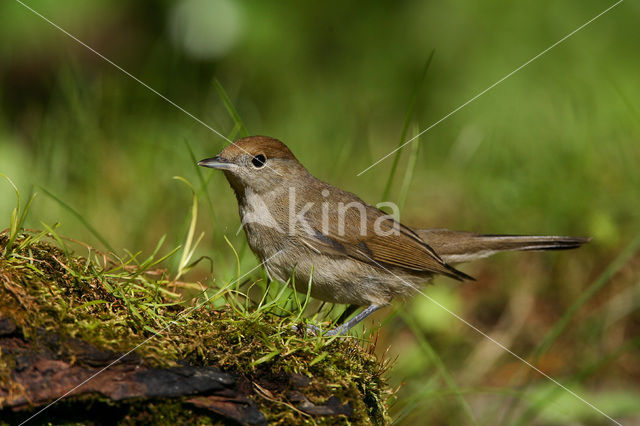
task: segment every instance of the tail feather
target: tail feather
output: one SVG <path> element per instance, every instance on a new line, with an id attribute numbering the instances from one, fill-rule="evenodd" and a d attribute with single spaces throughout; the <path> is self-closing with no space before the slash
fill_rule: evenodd
<path id="1" fill-rule="evenodd" d="M 477 234 L 469 232 L 440 229 L 430 229 L 426 230 L 416 230 L 417 234 L 440 255 L 443 260 L 448 263 L 458 263 L 471 261 L 490 256 L 498 252 L 503 251 L 562 250 L 577 248 L 590 241 L 590 238 L 561 236 L 532 236 Z"/>

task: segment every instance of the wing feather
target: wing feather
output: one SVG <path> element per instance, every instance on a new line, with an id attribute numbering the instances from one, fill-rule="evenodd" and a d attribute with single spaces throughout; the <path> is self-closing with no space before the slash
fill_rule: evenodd
<path id="1" fill-rule="evenodd" d="M 314 250 L 329 255 L 340 257 L 350 257 L 366 263 L 381 267 L 397 267 L 417 272 L 427 272 L 445 275 L 458 280 L 468 279 L 473 280 L 469 275 L 457 270 L 443 261 L 431 247 L 422 240 L 411 230 L 401 224 L 400 232 L 389 235 L 380 235 L 370 231 L 366 235 L 352 234 L 346 233 L 346 235 L 358 235 L 357 240 L 349 239 L 336 233 L 323 233 L 316 229 L 315 234 L 304 237 L 305 244 L 309 246 Z"/>

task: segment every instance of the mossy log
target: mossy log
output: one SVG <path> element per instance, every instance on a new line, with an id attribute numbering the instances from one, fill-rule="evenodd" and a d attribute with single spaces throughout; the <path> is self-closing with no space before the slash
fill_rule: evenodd
<path id="1" fill-rule="evenodd" d="M 87 257 L 74 256 L 60 239 L 57 247 L 42 241 L 46 234 L 24 233 L 11 242 L 5 232 L 0 235 L 0 423 L 17 424 L 29 419 L 34 423 L 131 424 L 207 424 L 228 423 L 249 425 L 307 423 L 387 423 L 386 403 L 388 392 L 382 376 L 385 367 L 371 353 L 370 349 L 350 338 L 327 339 L 292 331 L 292 320 L 268 312 L 239 312 L 231 306 L 198 305 L 181 294 L 163 273 L 148 268 L 157 264 L 151 258 L 139 265 L 90 250 Z"/>

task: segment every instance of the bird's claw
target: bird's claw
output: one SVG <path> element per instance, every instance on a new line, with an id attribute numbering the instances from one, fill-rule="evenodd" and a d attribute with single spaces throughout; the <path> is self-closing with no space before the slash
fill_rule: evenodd
<path id="1" fill-rule="evenodd" d="M 306 327 L 306 333 L 308 334 L 315 335 L 315 336 L 324 334 L 323 329 L 315 325 L 311 324 L 307 324 Z M 293 332 L 294 331 L 300 331 L 301 327 L 297 325 L 292 325 Z"/>
<path id="2" fill-rule="evenodd" d="M 306 324 L 306 333 L 310 335 L 316 336 L 321 335 L 328 337 L 337 335 L 342 334 L 346 331 L 341 326 L 328 330 L 323 330 L 322 328 L 312 324 Z M 293 331 L 300 331 L 301 327 L 297 325 L 292 326 Z"/>

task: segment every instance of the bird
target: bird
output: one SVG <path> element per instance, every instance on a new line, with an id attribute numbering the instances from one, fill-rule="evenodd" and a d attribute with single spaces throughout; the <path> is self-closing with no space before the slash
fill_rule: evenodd
<path id="1" fill-rule="evenodd" d="M 483 234 L 445 229 L 419 229 L 402 224 L 391 215 L 365 202 L 356 195 L 314 177 L 298 160 L 287 146 L 278 139 L 265 136 L 251 136 L 234 141 L 215 156 L 201 160 L 196 165 L 221 170 L 236 196 L 240 218 L 250 248 L 262 263 L 269 278 L 285 282 L 291 279 L 297 291 L 322 301 L 350 305 L 334 328 L 323 332 L 318 326 L 309 325 L 308 330 L 328 336 L 344 335 L 354 326 L 382 307 L 387 306 L 397 297 L 404 298 L 417 292 L 439 274 L 460 281 L 475 280 L 454 265 L 479 259 L 504 251 L 560 250 L 578 248 L 591 239 L 586 237 Z M 347 320 L 361 306 L 363 311 Z"/>

